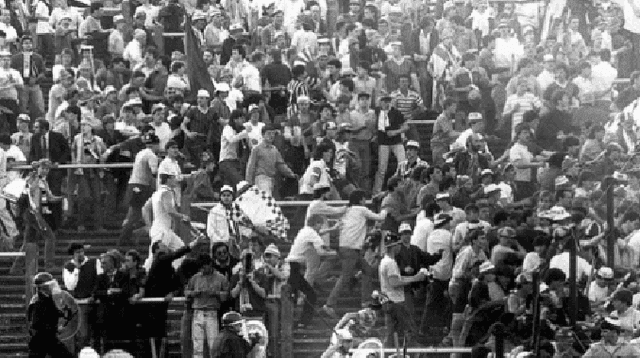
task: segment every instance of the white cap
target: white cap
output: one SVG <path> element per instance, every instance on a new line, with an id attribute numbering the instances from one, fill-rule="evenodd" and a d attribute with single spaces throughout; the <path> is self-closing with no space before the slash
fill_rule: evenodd
<path id="1" fill-rule="evenodd" d="M 125 20 L 123 16 L 124 15 L 117 15 L 113 17 L 114 24 L 115 23 L 122 22 L 125 22 Z"/>
<path id="2" fill-rule="evenodd" d="M 89 347 L 84 347 L 80 352 L 78 357 L 81 358 L 100 358 L 100 356 L 93 348 Z"/>
<path id="3" fill-rule="evenodd" d="M 256 104 L 250 104 L 248 107 L 248 112 L 251 112 L 255 110 L 259 110 L 259 106 Z"/>
<path id="4" fill-rule="evenodd" d="M 229 84 L 222 82 L 224 83 L 218 83 L 215 88 L 216 88 L 216 91 L 221 92 L 228 92 L 230 91 L 230 87 Z"/>
<path id="5" fill-rule="evenodd" d="M 108 85 L 110 86 L 106 86 L 103 92 L 105 95 L 113 92 L 117 92 L 117 90 L 114 86 Z"/>
<path id="6" fill-rule="evenodd" d="M 546 62 L 554 61 L 554 56 L 551 54 L 546 54 L 545 56 L 544 54 L 543 61 Z"/>
<path id="7" fill-rule="evenodd" d="M 231 192 L 233 195 L 234 190 L 233 189 L 230 185 L 223 185 L 221 189 L 220 188 L 220 193 L 227 191 Z"/>
<path id="8" fill-rule="evenodd" d="M 197 93 L 197 97 L 203 97 L 210 98 L 210 95 L 208 91 L 204 89 L 199 89 Z"/>
<path id="9" fill-rule="evenodd" d="M 399 226 L 399 230 L 397 231 L 401 234 L 404 232 L 408 232 L 406 231 L 412 232 L 411 224 L 404 222 Z"/>
<path id="10" fill-rule="evenodd" d="M 604 279 L 609 280 L 614 278 L 614 273 L 612 269 L 608 267 L 604 267 L 603 265 L 597 272 L 597 276 L 600 278 Z"/>
<path id="11" fill-rule="evenodd" d="M 340 330 L 336 330 L 336 335 L 339 340 L 352 340 L 353 338 L 352 334 L 351 333 L 348 329 L 338 329 Z"/>
<path id="12" fill-rule="evenodd" d="M 492 261 L 485 261 L 480 265 L 479 270 L 480 273 L 484 273 L 489 271 L 495 269 L 495 266 L 490 262 Z"/>
<path id="13" fill-rule="evenodd" d="M 487 168 L 488 169 L 483 169 L 481 172 L 481 176 L 489 175 L 493 175 L 494 174 L 492 170 Z"/>
<path id="14" fill-rule="evenodd" d="M 405 146 L 408 147 L 420 148 L 420 144 L 417 141 L 413 140 L 409 140 L 406 144 Z"/>
<path id="15" fill-rule="evenodd" d="M 195 11 L 192 16 L 192 21 L 195 21 L 193 22 L 200 20 L 206 20 L 206 14 L 202 11 Z"/>
<path id="16" fill-rule="evenodd" d="M 237 30 L 243 31 L 244 29 L 242 25 L 243 24 L 238 23 L 234 23 L 229 27 L 229 31 L 239 31 Z"/>
<path id="17" fill-rule="evenodd" d="M 438 193 L 435 198 L 436 202 L 438 200 L 446 199 L 448 199 L 450 198 L 450 194 L 446 192 L 444 193 Z"/>
<path id="18" fill-rule="evenodd" d="M 277 246 L 273 243 L 269 245 L 265 248 L 264 254 L 271 254 L 275 255 L 279 257 L 281 256 L 280 252 Z"/>
<path id="19" fill-rule="evenodd" d="M 245 187 L 250 185 L 249 184 L 248 182 L 243 180 L 244 181 L 240 181 L 236 186 L 236 191 L 239 192 Z"/>

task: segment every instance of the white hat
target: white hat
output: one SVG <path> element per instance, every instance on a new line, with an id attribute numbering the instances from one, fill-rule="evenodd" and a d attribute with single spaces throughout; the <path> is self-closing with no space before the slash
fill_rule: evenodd
<path id="1" fill-rule="evenodd" d="M 565 208 L 560 206 L 553 206 L 548 212 L 548 218 L 549 218 L 554 221 L 559 221 L 571 218 L 571 213 L 567 212 Z"/>
<path id="2" fill-rule="evenodd" d="M 418 148 L 418 149 L 420 148 L 420 144 L 416 141 L 414 140 L 410 140 L 406 143 L 405 147 L 409 147 Z"/>
<path id="3" fill-rule="evenodd" d="M 220 188 L 220 193 L 227 191 L 231 192 L 233 195 L 234 190 L 233 189 L 230 185 L 223 185 L 221 189 Z"/>
<path id="4" fill-rule="evenodd" d="M 485 261 L 480 265 L 479 270 L 480 273 L 485 273 L 495 269 L 495 266 L 490 262 L 492 261 Z"/>
<path id="5" fill-rule="evenodd" d="M 82 349 L 79 354 L 79 358 L 100 358 L 100 356 L 93 348 L 89 347 L 86 347 Z"/>
<path id="6" fill-rule="evenodd" d="M 271 243 L 273 244 L 268 245 L 265 250 L 264 253 L 265 254 L 271 254 L 275 255 L 279 257 L 281 256 L 281 254 L 278 248 L 275 244 Z"/>
<path id="7" fill-rule="evenodd" d="M 470 112 L 468 115 L 468 120 L 482 120 L 483 118 L 481 113 L 477 112 Z"/>
<path id="8" fill-rule="evenodd" d="M 352 334 L 351 333 L 348 329 L 338 329 L 340 330 L 336 330 L 336 335 L 339 340 L 352 340 L 353 338 Z"/>
<path id="9" fill-rule="evenodd" d="M 297 103 L 308 103 L 310 102 L 310 98 L 308 96 L 302 95 L 297 97 Z"/>
<path id="10" fill-rule="evenodd" d="M 435 197 L 436 202 L 438 200 L 448 199 L 450 198 L 450 194 L 447 192 L 443 192 L 445 193 L 438 193 Z"/>
<path id="11" fill-rule="evenodd" d="M 486 186 L 485 185 L 484 192 L 486 194 L 493 192 L 502 190 L 501 189 L 497 184 L 490 184 Z"/>
<path id="12" fill-rule="evenodd" d="M 404 232 L 408 232 L 406 231 L 412 232 L 411 224 L 404 222 L 399 226 L 399 230 L 397 231 L 401 234 Z"/>
<path id="13" fill-rule="evenodd" d="M 255 110 L 259 110 L 259 106 L 256 104 L 250 104 L 248 107 L 248 112 L 251 112 Z"/>
<path id="14" fill-rule="evenodd" d="M 197 93 L 197 97 L 203 97 L 210 98 L 210 95 L 208 91 L 204 89 L 199 89 Z"/>
<path id="15" fill-rule="evenodd" d="M 483 169 L 481 172 L 481 176 L 489 175 L 493 175 L 495 173 L 492 170 L 487 168 L 488 169 Z"/>
<path id="16" fill-rule="evenodd" d="M 103 92 L 106 95 L 113 92 L 117 92 L 117 90 L 114 86 L 108 85 L 110 86 L 106 86 Z"/>
<path id="17" fill-rule="evenodd" d="M 215 86 L 217 92 L 228 92 L 230 91 L 230 87 L 229 84 L 222 82 L 224 83 L 219 83 Z"/>
<path id="18" fill-rule="evenodd" d="M 558 187 L 569 184 L 569 179 L 565 176 L 564 175 L 556 177 L 554 183 L 556 187 Z"/>
<path id="19" fill-rule="evenodd" d="M 147 34 L 145 30 L 141 29 L 136 29 L 134 32 L 134 37 L 139 36 L 144 36 L 142 35 L 146 36 L 146 34 Z"/>
<path id="20" fill-rule="evenodd" d="M 554 61 L 554 56 L 551 54 L 547 54 L 543 56 L 543 61 L 546 62 L 550 62 Z"/>
<path id="21" fill-rule="evenodd" d="M 603 265 L 597 272 L 597 277 L 607 280 L 612 280 L 614 277 L 614 273 L 612 269 L 608 267 L 604 267 Z"/>
<path id="22" fill-rule="evenodd" d="M 434 218 L 434 225 L 438 226 L 448 221 L 451 221 L 452 219 L 453 218 L 449 215 L 444 213 L 438 213 Z"/>
<path id="23" fill-rule="evenodd" d="M 229 28 L 229 32 L 236 31 L 243 31 L 244 29 L 242 25 L 243 24 L 237 23 L 233 23 Z"/>
<path id="24" fill-rule="evenodd" d="M 314 191 L 323 189 L 327 189 L 331 187 L 330 186 L 328 183 L 324 182 L 318 182 L 313 185 L 313 189 Z"/>
<path id="25" fill-rule="evenodd" d="M 200 20 L 206 20 L 206 14 L 202 11 L 195 11 L 192 16 L 192 21 L 195 21 L 193 22 Z"/>
<path id="26" fill-rule="evenodd" d="M 243 180 L 244 181 L 240 181 L 236 186 L 236 191 L 239 192 L 244 188 L 247 186 L 249 186 L 249 184 L 248 182 Z"/>
<path id="27" fill-rule="evenodd" d="M 125 20 L 123 16 L 124 15 L 117 15 L 113 17 L 114 24 L 115 23 L 122 22 L 125 22 Z"/>

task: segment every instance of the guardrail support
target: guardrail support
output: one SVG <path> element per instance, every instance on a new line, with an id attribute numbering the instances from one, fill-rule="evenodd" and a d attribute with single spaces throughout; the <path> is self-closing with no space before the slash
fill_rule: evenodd
<path id="1" fill-rule="evenodd" d="M 27 309 L 31 301 L 33 295 L 34 287 L 33 280 L 38 271 L 38 250 L 37 243 L 26 242 L 24 246 L 25 259 L 25 298 L 26 304 L 25 306 Z"/>
<path id="2" fill-rule="evenodd" d="M 288 284 L 284 284 L 281 290 L 281 308 L 280 312 L 281 316 L 281 321 L 280 328 L 281 326 L 280 343 L 281 341 L 280 354 L 281 358 L 293 358 L 293 335 L 294 313 L 294 306 L 293 301 L 291 298 L 291 288 Z"/>

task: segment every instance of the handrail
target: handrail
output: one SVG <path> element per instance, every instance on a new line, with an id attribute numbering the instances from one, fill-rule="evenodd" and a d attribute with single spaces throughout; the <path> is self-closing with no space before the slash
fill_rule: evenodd
<path id="1" fill-rule="evenodd" d="M 27 255 L 23 252 L 0 252 L 0 258 L 3 257 L 23 257 Z"/>
<path id="2" fill-rule="evenodd" d="M 296 206 L 308 206 L 312 201 L 277 201 L 276 203 L 281 207 Z M 190 204 L 193 207 L 204 209 L 210 208 L 219 202 L 198 202 Z M 349 202 L 345 200 L 335 200 L 333 201 L 325 201 L 326 204 L 331 205 L 348 205 Z M 371 203 L 370 199 L 364 203 L 368 205 L 372 204 Z"/>
<path id="3" fill-rule="evenodd" d="M 445 348 L 433 347 L 427 348 L 407 348 L 406 351 L 408 353 L 427 353 L 436 354 L 459 353 L 471 353 L 473 348 L 463 347 L 449 347 Z M 397 353 L 397 350 L 393 348 L 378 349 L 376 348 L 363 348 L 366 350 L 372 350 L 377 352 L 390 353 Z M 358 352 L 360 350 L 357 348 L 353 348 L 349 351 L 352 353 Z"/>
<path id="4" fill-rule="evenodd" d="M 50 168 L 53 169 L 110 169 L 120 168 L 125 169 L 129 169 L 133 168 L 133 163 L 111 163 L 91 164 L 87 164 L 73 163 L 71 164 L 59 164 Z M 18 164 L 16 165 L 7 165 L 7 170 L 29 170 L 34 168 L 31 165 L 25 164 Z"/>
<path id="5" fill-rule="evenodd" d="M 166 301 L 165 298 L 159 297 L 155 297 L 151 298 L 142 298 L 138 300 L 130 302 L 133 304 L 137 304 L 158 303 L 164 302 L 171 303 L 182 303 L 186 302 L 186 298 L 184 297 L 176 297 L 169 301 Z M 79 304 L 91 304 L 90 299 L 76 299 L 76 303 Z"/>

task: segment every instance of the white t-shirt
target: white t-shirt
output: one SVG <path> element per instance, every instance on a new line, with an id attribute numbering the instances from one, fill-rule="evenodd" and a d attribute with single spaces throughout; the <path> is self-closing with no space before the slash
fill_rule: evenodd
<path id="1" fill-rule="evenodd" d="M 609 291 L 608 287 L 600 287 L 594 280 L 590 285 L 588 293 L 588 297 L 590 302 L 594 302 L 599 303 L 606 301 L 609 296 Z"/>
<path id="2" fill-rule="evenodd" d="M 452 274 L 453 261 L 452 250 L 452 235 L 448 230 L 442 229 L 435 229 L 429 236 L 427 240 L 427 252 L 430 254 L 435 254 L 442 250 L 443 250 L 442 258 L 435 264 L 430 267 L 434 278 L 442 281 L 446 281 L 450 279 Z"/>
<path id="3" fill-rule="evenodd" d="M 529 151 L 527 147 L 519 143 L 515 143 L 509 151 L 509 162 L 516 164 L 518 163 L 527 164 L 531 163 L 533 160 L 533 154 Z M 516 168 L 516 172 L 515 179 L 517 181 L 530 182 L 532 179 L 531 168 L 520 169 Z"/>
<path id="4" fill-rule="evenodd" d="M 150 149 L 146 148 L 138 153 L 135 158 L 131 176 L 129 180 L 129 184 L 153 185 L 154 176 L 153 173 L 157 172 L 158 164 L 158 158 L 154 152 Z"/>
<path id="5" fill-rule="evenodd" d="M 150 4 L 146 5 L 140 5 L 140 6 L 136 8 L 135 15 L 136 16 L 141 13 L 143 13 L 146 15 L 145 20 L 145 25 L 144 23 L 145 28 L 150 28 L 154 26 L 154 20 L 156 20 L 158 16 L 159 12 L 159 8 Z"/>
<path id="6" fill-rule="evenodd" d="M 245 90 L 253 91 L 261 93 L 262 91 L 262 87 L 260 75 L 260 71 L 256 67 L 252 65 L 246 65 L 240 72 L 240 76 L 242 77 Z"/>
<path id="7" fill-rule="evenodd" d="M 172 132 L 168 123 L 163 121 L 160 125 L 156 126 L 153 122 L 151 124 L 155 130 L 155 134 L 158 136 L 159 140 L 160 149 L 164 149 L 167 143 L 171 138 L 172 136 Z"/>
<path id="8" fill-rule="evenodd" d="M 563 252 L 563 253 L 556 255 L 551 259 L 549 267 L 561 269 L 565 274 L 568 279 L 570 273 L 569 269 L 570 261 L 570 254 L 567 252 Z M 586 260 L 579 256 L 577 256 L 576 265 L 576 279 L 579 280 L 584 276 L 587 276 L 591 273 L 592 267 Z"/>
<path id="9" fill-rule="evenodd" d="M 379 268 L 379 273 L 381 292 L 387 295 L 390 300 L 395 303 L 401 303 L 405 301 L 404 290 L 403 286 L 392 286 L 390 282 L 390 277 L 396 276 L 396 277 L 400 278 L 400 271 L 396 260 L 387 255 L 386 254 L 382 260 L 381 260 Z"/>
<path id="10" fill-rule="evenodd" d="M 614 0 L 623 8 L 624 20 L 624 29 L 636 34 L 640 34 L 640 18 L 635 14 L 634 9 L 631 2 L 637 0 Z M 640 4 L 636 4 L 636 8 L 640 7 Z"/>
<path id="11" fill-rule="evenodd" d="M 261 143 L 263 139 L 262 130 L 265 125 L 262 121 L 254 125 L 249 121 L 243 124 L 246 129 L 247 129 L 247 133 L 251 147 L 254 147 Z M 248 129 L 251 128 L 251 130 Z"/>
<path id="12" fill-rule="evenodd" d="M 417 219 L 416 223 L 410 243 L 415 246 L 421 249 L 421 251 L 426 252 L 427 250 L 427 241 L 429 236 L 434 229 L 434 225 L 431 219 L 425 217 L 421 219 Z"/>
<path id="13" fill-rule="evenodd" d="M 307 256 L 312 250 L 317 252 L 322 250 L 324 243 L 322 239 L 314 229 L 308 226 L 304 226 L 298 233 L 292 245 L 288 256 L 287 257 L 286 261 L 291 262 L 306 262 Z"/>

